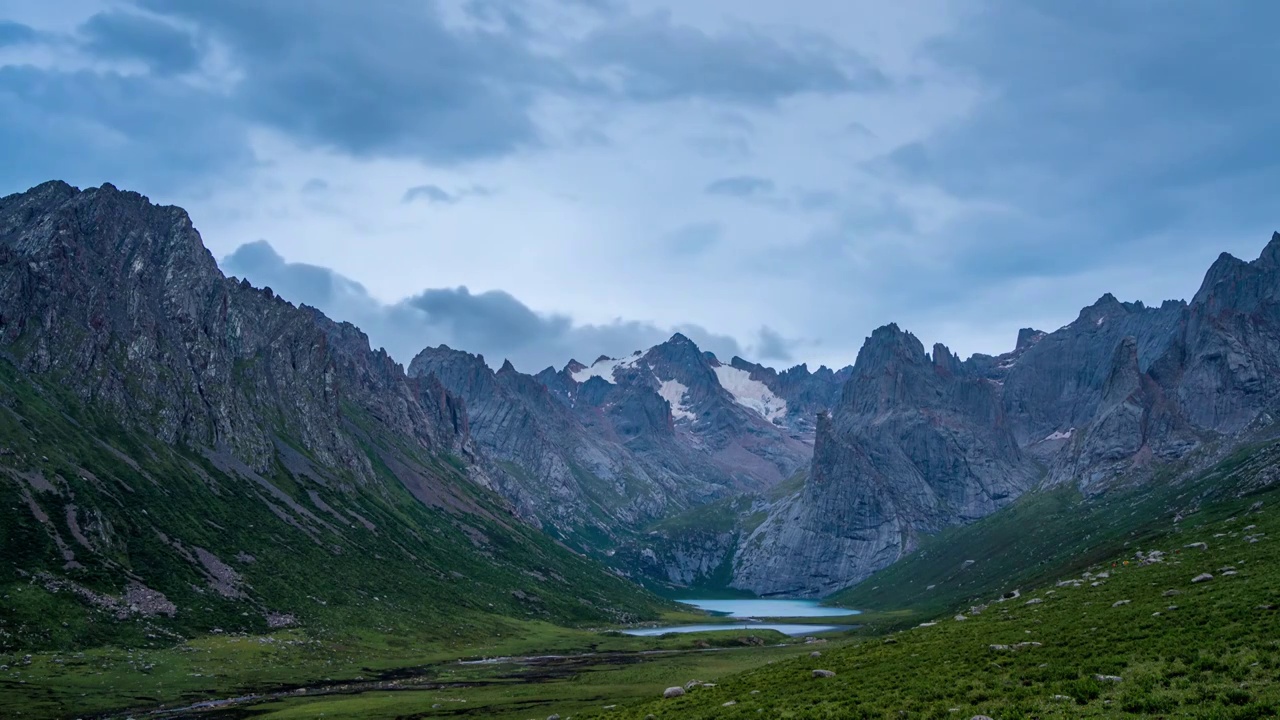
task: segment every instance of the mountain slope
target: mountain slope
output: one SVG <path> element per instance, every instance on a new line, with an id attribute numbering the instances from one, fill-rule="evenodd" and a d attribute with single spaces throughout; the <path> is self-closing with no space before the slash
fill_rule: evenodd
<path id="1" fill-rule="evenodd" d="M 811 375 L 804 366 L 779 374 L 736 358 L 726 366 L 679 333 L 666 342 L 622 359 L 602 357 L 590 366 L 573 361 L 560 371 L 549 368 L 533 377 L 519 373 L 508 363 L 494 373 L 481 357 L 443 347 L 425 349 L 409 364 L 410 377 L 439 380 L 450 393 L 465 400 L 472 438 L 494 462 L 484 468 L 491 487 L 513 501 L 521 515 L 578 548 L 598 554 L 624 570 L 656 578 L 681 577 L 688 574 L 678 568 L 633 561 L 639 533 L 649 525 L 719 500 L 766 492 L 809 462 L 811 436 L 792 424 L 837 392 L 838 376 L 825 368 Z M 770 387 L 791 392 L 797 401 L 792 407 Z"/>
<path id="2" fill-rule="evenodd" d="M 915 337 L 892 325 L 878 329 L 864 346 L 834 416 L 819 415 L 813 470 L 799 495 L 780 505 L 745 542 L 735 558 L 734 584 L 764 594 L 824 594 L 843 587 L 849 579 L 886 565 L 917 543 L 920 537 L 956 521 L 973 520 L 990 513 L 1031 486 L 1037 475 L 1014 441 L 1005 424 L 996 386 L 988 380 L 954 372 L 956 364 L 945 347 L 935 347 L 932 361 Z"/>
<path id="3" fill-rule="evenodd" d="M 743 370 L 721 364 L 712 354 L 704 353 L 688 338 L 678 333 L 666 342 L 623 359 L 600 358 L 589 367 L 573 361 L 553 377 L 541 373 L 540 378 L 589 425 L 618 437 L 636 452 L 665 450 L 658 442 L 673 435 L 682 447 L 710 463 L 711 481 L 741 490 L 762 490 L 784 479 L 808 461 L 812 449 L 782 425 L 786 403 Z"/>
<path id="4" fill-rule="evenodd" d="M 254 630 L 297 623 L 330 627 L 413 627 L 448 637 L 511 615 L 571 623 L 653 616 L 657 602 L 512 517 L 506 502 L 488 491 L 462 403 L 433 379 L 410 379 L 383 351 L 372 352 L 360 331 L 221 275 L 184 212 L 108 186 L 81 192 L 61 182 L 0 199 L 0 399 L 0 491 L 9 503 L 2 533 L 8 588 L 28 587 L 20 602 L 7 595 L 1 641 L 6 647 L 33 647 L 236 629 Z"/>
<path id="5" fill-rule="evenodd" d="M 494 462 L 487 472 L 494 489 L 514 502 L 522 516 L 585 550 L 608 550 L 627 529 L 717 492 L 716 486 L 685 474 L 688 468 L 697 467 L 697 458 L 687 456 L 671 436 L 666 438 L 664 453 L 647 455 L 633 452 L 626 444 L 588 428 L 568 406 L 552 397 L 548 389 L 534 377 L 518 373 L 508 362 L 495 374 L 481 357 L 443 347 L 426 349 L 413 359 L 408 370 L 410 377 L 437 380 L 466 402 L 472 436 Z"/>
<path id="6" fill-rule="evenodd" d="M 970 525 L 955 527 L 925 541 L 917 551 L 869 577 L 866 581 L 833 596 L 832 601 L 870 609 L 912 610 L 925 615 L 964 608 L 985 597 L 1044 584 L 1135 548 L 1175 542 L 1169 539 L 1185 533 L 1185 528 L 1212 519 L 1221 520 L 1250 508 L 1259 509 L 1275 502 L 1280 471 L 1280 442 L 1271 439 L 1248 443 L 1208 469 L 1166 473 L 1158 482 L 1118 488 L 1102 496 L 1087 497 L 1071 485 L 1060 485 L 1027 494 L 1007 508 Z"/>
<path id="7" fill-rule="evenodd" d="M 939 344 L 929 356 L 912 336 L 887 325 L 868 339 L 829 423 L 819 422 L 813 466 L 803 490 L 777 505 L 735 557 L 733 586 L 760 592 L 823 594 L 854 583 L 916 549 L 924 535 L 981 518 L 1035 486 L 1067 485 L 1094 496 L 1120 485 L 1145 483 L 1185 462 L 1201 467 L 1225 456 L 1248 437 L 1274 435 L 1280 387 L 1280 234 L 1275 234 L 1259 258 L 1249 263 L 1223 254 L 1209 270 L 1200 290 L 1189 303 L 1167 301 L 1158 308 L 1118 301 L 1109 294 L 1082 311 L 1074 322 L 1052 333 L 1022 331 L 1016 350 L 998 358 L 978 356 L 962 363 Z"/>
<path id="8" fill-rule="evenodd" d="M 1280 712 L 1280 664 L 1275 657 L 1280 618 L 1274 598 L 1280 593 L 1280 554 L 1272 538 L 1280 528 L 1275 486 L 1257 487 L 1258 471 L 1274 476 L 1275 446 L 1258 455 L 1244 453 L 1238 462 L 1259 465 L 1238 474 L 1225 462 L 1208 481 L 1224 490 L 1177 524 L 1166 514 L 1161 525 L 1133 526 L 1139 532 L 1125 540 L 1128 530 L 1105 528 L 1107 539 L 1080 557 L 1061 556 L 1042 566 L 1021 568 L 1038 576 L 1035 581 L 973 588 L 969 603 L 916 604 L 913 615 L 890 603 L 877 628 L 863 628 L 862 637 L 845 642 L 833 637 L 810 656 L 781 660 L 692 690 L 683 697 L 623 708 L 608 717 L 641 718 L 648 715 L 702 718 L 811 717 L 816 718 L 961 717 L 1025 718 L 1042 717 L 1265 718 Z M 919 586 L 890 585 L 893 567 L 871 579 L 896 600 L 916 600 L 938 590 Z M 949 541 L 932 547 L 954 560 Z M 953 566 L 953 578 L 965 572 Z"/>

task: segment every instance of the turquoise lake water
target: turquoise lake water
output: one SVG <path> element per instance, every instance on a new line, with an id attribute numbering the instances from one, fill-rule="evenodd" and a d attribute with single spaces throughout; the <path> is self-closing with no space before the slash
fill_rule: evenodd
<path id="1" fill-rule="evenodd" d="M 819 605 L 817 600 L 788 599 L 679 599 L 678 602 L 686 603 L 707 611 L 732 617 L 754 618 L 771 617 L 829 617 L 855 615 L 860 613 L 856 610 Z"/>
<path id="2" fill-rule="evenodd" d="M 643 636 L 659 635 L 671 632 L 694 632 L 736 629 L 755 630 L 770 629 L 789 635 L 804 635 L 840 629 L 843 625 L 816 625 L 760 622 L 753 619 L 771 617 L 850 617 L 860 613 L 856 610 L 822 606 L 813 600 L 785 599 L 680 599 L 679 601 L 713 613 L 735 618 L 742 618 L 746 622 L 729 624 L 704 624 L 678 625 L 628 630 L 627 634 Z"/>

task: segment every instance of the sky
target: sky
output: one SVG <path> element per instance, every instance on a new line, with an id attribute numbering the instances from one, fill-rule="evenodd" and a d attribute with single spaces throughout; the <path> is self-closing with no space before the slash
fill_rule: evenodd
<path id="1" fill-rule="evenodd" d="M 679 331 L 726 359 L 734 353 L 772 366 L 850 364 L 872 329 L 892 321 L 963 356 L 1011 350 L 1019 327 L 1055 330 L 1106 292 L 1151 304 L 1192 295 L 1219 252 L 1253 259 L 1280 224 L 1274 191 L 1280 186 L 1280 5 L 1246 0 L 963 0 L 788 0 L 419 0 L 337 1 L 0 0 L 0 195 L 57 178 L 85 188 L 108 182 L 187 209 L 222 270 L 356 324 L 403 363 L 424 346 L 449 344 L 528 371 L 648 347 Z"/>

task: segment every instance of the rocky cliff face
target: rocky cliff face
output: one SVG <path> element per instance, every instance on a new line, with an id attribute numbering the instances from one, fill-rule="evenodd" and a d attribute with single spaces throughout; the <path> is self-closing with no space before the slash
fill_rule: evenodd
<path id="1" fill-rule="evenodd" d="M 440 620 L 422 617 L 421 597 L 443 598 L 432 614 L 461 623 L 491 613 L 565 621 L 604 620 L 656 605 L 653 599 L 513 518 L 508 504 L 482 487 L 496 485 L 472 437 L 464 402 L 435 376 L 410 377 L 383 351 L 373 351 L 361 331 L 221 274 L 185 212 L 109 186 L 82 191 L 55 181 L 0 200 L 0 499 L 15 510 L 0 518 L 0 548 L 15 572 L 0 582 L 30 585 L 77 628 L 92 623 L 143 622 L 147 632 L 170 636 L 213 628 L 262 630 L 297 623 L 356 625 L 363 608 L 376 600 L 379 617 L 432 631 Z"/>
<path id="2" fill-rule="evenodd" d="M 152 205 L 145 197 L 108 186 L 83 192 L 55 181 L 0 201 L 0 342 L 28 372 L 55 377 L 85 401 L 113 410 L 119 417 L 171 444 L 182 443 L 224 451 L 261 473 L 276 459 L 277 435 L 295 436 L 324 467 L 343 470 L 345 482 L 368 483 L 375 470 L 343 429 L 344 407 L 356 407 L 436 451 L 470 452 L 461 411 L 437 384 L 411 382 L 384 351 L 371 352 L 366 336 L 352 325 L 334 323 L 313 309 L 296 307 L 275 295 L 223 276 L 182 209 Z"/>
<path id="3" fill-rule="evenodd" d="M 941 345 L 928 356 L 915 338 L 891 325 L 878 329 L 866 343 L 830 419 L 818 422 L 813 466 L 803 490 L 779 503 L 735 554 L 733 585 L 763 593 L 818 595 L 854 583 L 913 549 L 920 534 L 983 517 L 1039 483 L 1073 483 L 1087 493 L 1102 493 L 1115 482 L 1141 482 L 1166 463 L 1197 454 L 1225 453 L 1247 432 L 1274 433 L 1273 419 L 1280 392 L 1280 236 L 1276 234 L 1258 259 L 1248 263 L 1224 254 L 1212 267 L 1191 302 L 1167 301 L 1157 308 L 1121 302 L 1109 294 L 1082 311 L 1074 322 L 1052 333 L 1023 329 L 1013 351 L 998 357 L 976 356 L 962 363 Z"/>
<path id="4" fill-rule="evenodd" d="M 892 325 L 879 328 L 865 344 L 841 399 L 830 417 L 820 414 L 812 473 L 799 495 L 782 503 L 744 543 L 735 560 L 734 584 L 765 594 L 824 594 L 846 585 L 848 578 L 882 566 L 915 547 L 921 534 L 935 532 L 948 524 L 983 517 L 1025 491 L 1036 479 L 1036 470 L 1020 450 L 1005 419 L 996 384 L 986 378 L 969 376 L 945 347 L 937 346 L 932 359 L 916 338 Z"/>
<path id="5" fill-rule="evenodd" d="M 788 423 L 839 393 L 835 374 L 825 369 L 812 376 L 803 368 L 790 370 L 780 382 L 776 372 L 735 358 L 736 365 L 724 365 L 679 333 L 665 343 L 620 359 L 600 357 L 590 366 L 572 360 L 560 371 L 549 368 L 535 376 L 522 375 L 507 363 L 495 374 L 480 357 L 442 347 L 422 351 L 409 366 L 409 376 L 422 379 L 436 378 L 451 392 L 466 401 L 471 435 L 492 461 L 484 469 L 494 488 L 513 501 L 524 517 L 585 549 L 606 554 L 620 548 L 626 558 L 636 547 L 637 533 L 652 522 L 734 493 L 764 491 L 809 462 L 812 441 Z M 771 384 L 792 392 L 800 409 L 788 410 L 787 401 L 770 390 Z"/>
<path id="6" fill-rule="evenodd" d="M 443 347 L 425 349 L 411 362 L 408 375 L 426 381 L 437 381 L 466 401 L 471 433 L 486 455 L 486 475 L 492 479 L 494 489 L 513 501 L 524 518 L 587 550 L 604 551 L 618 542 L 620 535 L 660 516 L 672 514 L 722 489 L 695 474 L 705 464 L 676 444 L 667 408 L 658 397 L 640 398 L 639 406 L 621 410 L 622 418 L 612 425 L 600 417 L 588 416 L 591 426 L 569 404 L 555 398 L 549 388 L 533 377 L 519 373 L 508 362 L 495 374 L 481 357 Z"/>
<path id="7" fill-rule="evenodd" d="M 704 477 L 724 489 L 717 496 L 731 490 L 761 491 L 783 480 L 808 461 L 811 453 L 810 445 L 786 426 L 786 402 L 745 370 L 723 364 L 679 333 L 665 343 L 622 359 L 598 358 L 590 367 L 573 360 L 557 374 L 545 370 L 539 377 L 546 387 L 576 414 L 586 427 L 605 436 L 616 438 L 637 454 L 654 459 L 660 454 L 691 458 L 685 477 Z"/>
<path id="8" fill-rule="evenodd" d="M 818 414 L 830 410 L 838 403 L 844 384 L 852 374 L 854 368 L 850 365 L 835 371 L 823 366 L 811 373 L 804 363 L 780 372 L 735 356 L 730 363 L 730 367 L 747 373 L 749 379 L 760 383 L 785 403 L 786 412 L 778 419 L 779 424 L 789 429 L 793 436 L 812 444 Z"/>

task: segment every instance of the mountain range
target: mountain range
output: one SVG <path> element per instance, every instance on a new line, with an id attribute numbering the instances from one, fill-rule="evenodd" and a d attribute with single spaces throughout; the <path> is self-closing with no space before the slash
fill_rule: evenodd
<path id="1" fill-rule="evenodd" d="M 356 328 L 222 274 L 184 211 L 108 185 L 81 191 L 57 181 L 0 200 L 0 495 L 9 509 L 0 521 L 6 571 L 1 642 L 7 650 L 88 645 L 284 627 L 393 627 L 444 639 L 501 629 L 509 617 L 567 624 L 653 618 L 666 604 L 517 519 L 506 499 L 484 488 L 496 485 L 470 429 L 464 403 L 432 376 L 410 377 Z"/>
<path id="2" fill-rule="evenodd" d="M 531 375 L 449 346 L 427 347 L 404 369 L 354 327 L 222 274 L 185 213 L 108 185 L 83 191 L 55 181 L 0 200 L 0 348 L 6 388 L 0 489 L 16 512 L 5 523 L 6 550 L 19 576 L 141 622 L 194 628 L 310 621 L 388 601 L 404 612 L 414 592 L 465 587 L 467 617 L 535 616 L 566 623 L 647 617 L 663 604 L 618 575 L 658 588 L 708 587 L 782 596 L 823 596 L 854 584 L 914 550 L 928 536 L 987 517 L 1029 492 L 1068 485 L 1091 498 L 1201 469 L 1245 443 L 1273 435 L 1280 384 L 1280 233 L 1253 262 L 1221 255 L 1192 299 L 1149 307 L 1105 295 L 1058 331 L 1022 330 L 1009 353 L 960 359 L 941 344 L 930 349 L 893 323 L 874 330 L 851 367 L 775 370 L 735 357 L 725 362 L 681 335 L 625 357 L 577 361 Z M 294 565 L 293 575 L 273 576 L 258 557 Z"/>
<path id="3" fill-rule="evenodd" d="M 1121 302 L 1109 293 L 1082 311 L 1075 321 L 1051 333 L 1023 330 L 1013 351 L 998 357 L 976 356 L 962 363 L 940 344 L 928 354 L 916 338 L 891 324 L 875 331 L 861 350 L 854 371 L 830 417 L 819 422 L 813 468 L 803 489 L 777 506 L 746 540 L 747 552 L 735 556 L 733 584 L 762 593 L 822 595 L 862 579 L 916 548 L 924 535 L 986 516 L 1029 490 L 1068 484 L 1091 496 L 1128 484 L 1170 481 L 1204 467 L 1244 443 L 1275 436 L 1280 343 L 1280 234 L 1274 234 L 1258 259 L 1246 262 L 1223 253 L 1213 265 L 1190 302 L 1167 301 L 1157 307 Z"/>
<path id="4" fill-rule="evenodd" d="M 411 361 L 407 374 L 417 378 L 435 378 L 466 403 L 471 433 L 487 457 L 486 472 L 496 489 L 511 500 L 523 516 L 584 551 L 609 552 L 648 523 L 729 495 L 767 490 L 810 463 L 814 417 L 839 394 L 840 374 L 823 367 L 813 374 L 801 365 L 781 375 L 736 357 L 726 365 L 678 333 L 665 343 L 620 359 L 600 357 L 589 366 L 572 359 L 561 369 L 548 368 L 534 376 L 519 373 L 508 362 L 494 373 L 481 357 L 445 347 L 427 348 Z"/>
<path id="5" fill-rule="evenodd" d="M 506 366 L 495 376 L 540 398 L 527 420 L 563 418 L 558 426 L 537 428 L 541 437 L 575 438 L 580 455 L 590 443 L 608 443 L 614 464 L 596 474 L 551 470 L 545 454 L 529 447 L 501 455 L 514 472 L 504 494 L 524 501 L 531 517 L 554 523 L 593 516 L 574 503 L 604 485 L 626 500 L 598 525 L 610 541 L 596 545 L 620 571 L 665 586 L 707 585 L 781 596 L 822 596 L 855 583 L 916 549 L 925 536 L 990 515 L 1029 491 L 1070 483 L 1086 494 L 1202 466 L 1271 426 L 1280 335 L 1280 236 L 1275 234 L 1259 258 L 1248 263 L 1223 253 L 1191 301 L 1167 301 L 1154 308 L 1105 295 L 1058 331 L 1021 330 L 1010 353 L 960 359 L 941 343 L 927 351 L 916 337 L 892 323 L 877 329 L 865 342 L 853 366 L 836 371 L 798 367 L 780 373 L 735 357 L 726 365 L 679 334 L 666 343 L 621 359 L 601 357 L 589 366 L 576 361 L 529 378 Z M 410 374 L 434 373 L 471 406 L 486 400 L 453 381 L 446 356 L 485 372 L 482 359 L 439 348 L 422 353 Z M 495 443 L 483 428 L 476 437 L 492 454 L 524 433 L 503 426 Z"/>

